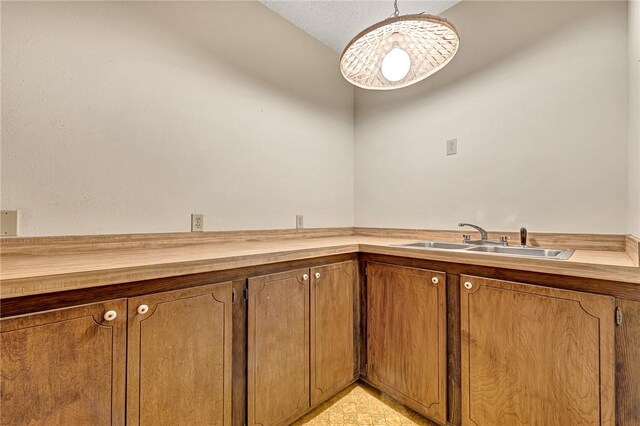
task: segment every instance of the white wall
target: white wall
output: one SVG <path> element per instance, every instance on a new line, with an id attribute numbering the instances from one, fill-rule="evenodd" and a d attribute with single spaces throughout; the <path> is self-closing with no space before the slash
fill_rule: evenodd
<path id="1" fill-rule="evenodd" d="M 461 35 L 461 48 L 455 59 L 443 70 L 418 85 L 391 92 L 356 91 L 356 180 L 355 223 L 359 226 L 375 226 L 444 229 L 456 228 L 459 221 L 478 223 L 490 229 L 513 230 L 525 225 L 532 231 L 627 233 L 628 99 L 627 3 L 623 2 L 462 2 L 442 14 L 454 22 Z M 445 157 L 445 140 L 458 138 L 458 155 Z"/>
<path id="2" fill-rule="evenodd" d="M 206 230 L 216 230 L 295 227 L 295 214 L 304 214 L 306 227 L 351 226 L 353 222 L 353 90 L 340 76 L 335 53 L 256 2 L 2 2 L 2 209 L 21 209 L 21 235 L 43 235 L 188 231 L 192 212 L 204 213 Z"/>
<path id="3" fill-rule="evenodd" d="M 640 1 L 636 0 L 629 2 L 629 103 L 629 162 L 628 166 L 629 176 L 629 232 L 640 237 Z"/>
<path id="4" fill-rule="evenodd" d="M 339 76 L 336 54 L 256 2 L 1 2 L 2 83 L 1 208 L 22 210 L 20 235 L 44 235 L 187 231 L 191 212 L 205 213 L 206 230 L 277 228 L 293 227 L 295 214 L 304 213 L 306 227 L 349 226 L 354 223 L 359 226 L 454 228 L 459 220 L 477 222 L 490 228 L 509 230 L 524 225 L 535 231 L 640 233 L 640 152 L 638 63 L 639 2 L 621 2 L 464 2 L 444 13 L 459 27 L 463 42 L 459 54 L 446 69 L 414 87 L 385 93 L 357 90 L 355 136 L 353 118 L 353 89 Z M 444 156 L 445 139 L 458 137 L 458 155 Z"/>

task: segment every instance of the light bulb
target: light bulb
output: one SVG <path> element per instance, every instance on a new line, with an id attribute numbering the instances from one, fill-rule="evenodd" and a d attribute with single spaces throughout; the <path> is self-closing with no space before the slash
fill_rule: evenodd
<path id="1" fill-rule="evenodd" d="M 388 52 L 382 60 L 381 71 L 384 77 L 391 82 L 396 82 L 402 80 L 409 72 L 411 65 L 411 60 L 407 52 L 398 47 L 395 47 Z"/>

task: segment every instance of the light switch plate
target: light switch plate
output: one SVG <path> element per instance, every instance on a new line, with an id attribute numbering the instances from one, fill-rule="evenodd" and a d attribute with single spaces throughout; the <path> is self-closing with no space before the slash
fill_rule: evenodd
<path id="1" fill-rule="evenodd" d="M 18 211 L 16 210 L 12 211 L 8 210 L 2 210 L 0 213 L 0 236 L 17 236 L 18 228 Z"/>
<path id="2" fill-rule="evenodd" d="M 451 155 L 455 155 L 457 152 L 457 139 L 451 139 L 446 141 L 446 154 L 447 156 Z"/>

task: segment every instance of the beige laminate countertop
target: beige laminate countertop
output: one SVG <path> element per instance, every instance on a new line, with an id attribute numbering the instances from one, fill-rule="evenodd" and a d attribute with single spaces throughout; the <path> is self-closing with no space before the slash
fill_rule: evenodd
<path id="1" fill-rule="evenodd" d="M 30 253 L 3 252 L 0 258 L 0 298 L 7 298 L 84 288 L 134 281 L 229 269 L 340 254 L 360 252 L 478 265 L 640 284 L 640 271 L 637 258 L 624 251 L 577 250 L 569 260 L 553 260 L 512 257 L 489 254 L 395 247 L 390 245 L 419 240 L 415 238 L 355 235 L 308 238 L 291 238 L 280 240 L 258 241 L 227 241 L 183 244 L 153 247 L 117 247 L 55 251 L 34 251 Z"/>

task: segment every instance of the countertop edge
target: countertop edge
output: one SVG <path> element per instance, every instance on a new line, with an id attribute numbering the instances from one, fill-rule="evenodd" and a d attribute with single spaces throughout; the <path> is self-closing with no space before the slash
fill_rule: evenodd
<path id="1" fill-rule="evenodd" d="M 382 246 L 366 244 L 360 244 L 360 252 L 401 257 L 448 262 L 481 266 L 485 266 L 548 274 L 613 281 L 640 285 L 640 267 L 630 267 L 589 263 L 567 262 L 560 260 L 542 259 L 501 256 L 497 259 L 495 255 L 479 253 L 455 253 L 461 257 L 452 260 L 449 252 L 438 252 L 421 249 Z M 613 273 L 617 277 L 612 277 Z"/>
<path id="2" fill-rule="evenodd" d="M 53 275 L 46 275 L 22 278 L 0 280 L 0 300 L 34 295 L 105 286 L 123 283 L 218 271 L 283 262 L 310 259 L 320 257 L 344 254 L 355 253 L 359 251 L 358 244 L 346 244 L 314 248 L 278 251 L 245 255 L 164 263 L 108 269 L 100 269 Z M 25 290 L 25 286 L 36 289 Z"/>
<path id="3" fill-rule="evenodd" d="M 354 253 L 367 253 L 492 267 L 583 278 L 597 279 L 632 284 L 640 284 L 640 267 L 632 267 L 523 258 L 515 258 L 504 256 L 497 257 L 480 253 L 454 253 L 431 250 L 419 250 L 410 248 L 396 247 L 384 244 L 356 243 L 346 243 L 312 248 L 300 248 L 233 256 L 123 267 L 118 268 L 94 270 L 0 280 L 0 300 L 27 296 L 111 285 L 122 283 L 225 270 L 336 255 Z"/>

